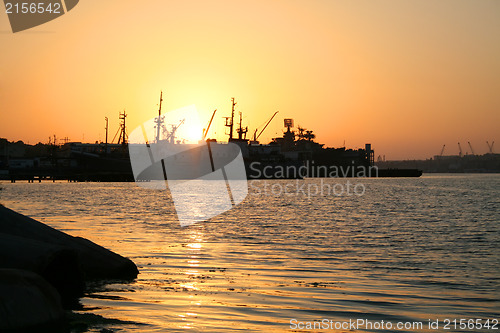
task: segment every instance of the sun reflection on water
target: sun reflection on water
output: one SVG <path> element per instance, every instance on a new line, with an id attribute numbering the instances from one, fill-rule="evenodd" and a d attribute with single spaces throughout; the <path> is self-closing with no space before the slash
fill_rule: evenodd
<path id="1" fill-rule="evenodd" d="M 196 292 L 200 291 L 200 280 L 198 279 L 201 275 L 199 268 L 202 263 L 201 256 L 204 250 L 204 231 L 200 228 L 192 227 L 188 232 L 189 243 L 185 244 L 184 249 L 184 257 L 185 267 L 181 269 L 180 274 L 185 276 L 190 281 L 186 281 L 180 284 L 181 288 L 189 293 L 187 299 L 189 303 L 189 311 L 185 313 L 186 309 L 177 315 L 183 321 L 178 327 L 185 329 L 192 329 L 196 328 L 196 324 L 193 320 L 198 317 L 198 313 L 193 311 L 202 304 L 202 296 L 198 295 Z"/>

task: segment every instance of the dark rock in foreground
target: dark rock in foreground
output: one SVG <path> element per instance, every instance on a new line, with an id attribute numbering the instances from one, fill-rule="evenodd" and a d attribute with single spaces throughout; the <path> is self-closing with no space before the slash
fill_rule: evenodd
<path id="1" fill-rule="evenodd" d="M 23 332 L 34 327 L 36 332 L 49 325 L 50 332 L 55 332 L 54 328 L 64 315 L 63 308 L 71 308 L 83 294 L 85 281 L 113 279 L 127 280 L 134 279 L 138 274 L 138 269 L 132 261 L 83 238 L 71 236 L 0 205 L 0 332 Z"/>
<path id="2" fill-rule="evenodd" d="M 84 289 L 84 284 L 83 273 L 79 266 L 78 254 L 76 250 L 31 239 L 0 233 L 0 268 L 7 268 L 27 270 L 37 273 L 53 286 L 57 289 L 62 298 L 64 306 L 69 307 L 75 303 L 77 299 L 83 295 Z"/>
<path id="3" fill-rule="evenodd" d="M 10 269 L 0 269 L 0 332 L 41 332 L 50 327 L 52 332 L 60 331 L 65 315 L 58 292 L 47 282 L 40 276 L 32 272 L 22 270 Z"/>
<path id="4" fill-rule="evenodd" d="M 71 236 L 30 218 L 15 212 L 5 207 L 0 206 L 0 234 L 9 235 L 39 242 L 47 244 L 44 246 L 48 252 L 56 250 L 51 246 L 57 246 L 68 251 L 68 255 L 71 256 L 69 252 L 74 251 L 76 254 L 79 266 L 83 274 L 84 280 L 95 279 L 132 279 L 138 276 L 138 270 L 136 266 L 132 261 L 117 254 L 84 238 Z M 11 258 L 16 258 L 17 254 L 12 252 L 4 254 L 14 256 Z M 40 253 L 31 253 L 36 257 Z M 66 261 L 60 257 L 55 256 L 62 261 Z M 0 267 L 4 267 L 2 264 L 0 260 Z"/>

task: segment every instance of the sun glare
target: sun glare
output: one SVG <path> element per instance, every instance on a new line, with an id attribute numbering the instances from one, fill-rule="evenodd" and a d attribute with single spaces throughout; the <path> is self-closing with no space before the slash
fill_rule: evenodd
<path id="1" fill-rule="evenodd" d="M 199 139 L 200 141 L 202 137 L 202 130 L 197 126 L 192 125 L 194 126 L 188 126 L 184 129 L 183 133 L 184 139 L 185 139 L 191 143 L 198 143 Z"/>

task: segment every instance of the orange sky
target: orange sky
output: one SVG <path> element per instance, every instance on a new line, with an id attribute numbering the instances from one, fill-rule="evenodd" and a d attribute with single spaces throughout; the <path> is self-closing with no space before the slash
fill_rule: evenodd
<path id="1" fill-rule="evenodd" d="M 268 0 L 236 1 L 168 1 L 82 0 L 72 11 L 48 23 L 23 32 L 12 34 L 5 11 L 0 14 L 0 137 L 33 143 L 44 142 L 53 134 L 76 141 L 104 140 L 104 116 L 110 117 L 110 138 L 118 129 L 118 113 L 126 108 L 129 133 L 142 122 L 156 115 L 160 89 L 164 92 L 164 111 L 195 104 L 203 123 L 207 123 L 213 110 L 219 109 L 210 135 L 223 139 L 223 116 L 229 116 L 232 96 L 236 99 L 251 132 L 279 109 L 278 115 L 261 137 L 263 143 L 282 133 L 283 118 L 295 118 L 295 124 L 314 130 L 318 141 L 332 147 L 343 146 L 358 148 L 371 141 L 377 155 L 386 155 L 387 159 L 427 158 L 437 154 L 446 143 L 445 154 L 458 154 L 457 142 L 471 142 L 477 153 L 487 152 L 486 141 L 498 140 L 500 113 L 500 0 L 401 1 Z"/>

